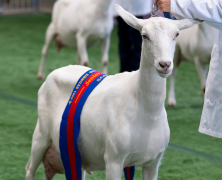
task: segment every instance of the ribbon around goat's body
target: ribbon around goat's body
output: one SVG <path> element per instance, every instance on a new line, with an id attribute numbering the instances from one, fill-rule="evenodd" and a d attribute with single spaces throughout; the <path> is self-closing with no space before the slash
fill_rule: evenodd
<path id="1" fill-rule="evenodd" d="M 90 69 L 80 77 L 73 90 L 63 114 L 62 119 L 60 126 L 60 132 L 59 145 L 61 157 L 65 171 L 65 175 L 67 180 L 82 180 L 82 175 L 81 158 L 77 143 L 80 130 L 80 124 L 81 126 L 80 120 L 82 109 L 86 100 L 90 94 L 94 89 L 107 75 L 92 69 Z M 135 169 L 135 167 L 125 167 L 124 170 L 126 180 L 133 180 Z"/>

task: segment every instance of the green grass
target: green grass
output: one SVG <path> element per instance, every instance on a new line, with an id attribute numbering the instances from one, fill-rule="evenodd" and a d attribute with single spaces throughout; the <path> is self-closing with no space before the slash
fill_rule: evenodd
<path id="1" fill-rule="evenodd" d="M 24 15 L 22 16 L 16 16 L 0 17 L 0 92 L 1 92 L 35 102 L 37 101 L 37 92 L 42 83 L 36 79 L 37 71 L 40 61 L 41 51 L 44 41 L 45 31 L 51 19 L 50 15 Z M 183 62 L 178 69 L 176 84 L 176 90 L 177 104 L 176 108 L 167 108 L 168 118 L 171 131 L 171 136 L 170 143 L 182 146 L 215 156 L 222 157 L 222 140 L 201 134 L 198 130 L 202 110 L 203 102 L 201 96 L 200 83 L 194 65 L 191 63 Z M 19 103 L 0 98 L 0 110 L 1 114 L 0 119 L 0 180 L 12 180 L 25 178 L 25 166 L 28 160 L 30 154 L 31 140 L 37 118 L 37 113 L 36 109 Z M 167 149 L 164 156 L 159 172 L 159 180 L 220 180 L 222 176 L 222 166 L 210 162 L 205 160 Z M 76 63 L 76 52 L 71 49 L 62 49 L 61 53 L 56 53 L 55 45 L 53 44 L 50 49 L 46 65 L 46 73 L 48 74 L 55 69 L 64 66 Z M 119 70 L 119 65 L 117 45 L 118 41 L 115 28 L 112 34 L 110 53 L 109 74 L 116 74 Z M 90 67 L 101 71 L 100 49 L 99 45 L 89 49 Z M 99 171 L 92 176 L 87 175 L 88 180 L 94 180 L 105 179 L 105 172 Z M 41 165 L 37 172 L 37 180 L 41 180 L 45 179 L 43 166 Z M 136 170 L 135 179 L 142 179 L 142 170 L 139 166 Z M 64 180 L 64 175 L 56 175 L 55 179 Z"/>

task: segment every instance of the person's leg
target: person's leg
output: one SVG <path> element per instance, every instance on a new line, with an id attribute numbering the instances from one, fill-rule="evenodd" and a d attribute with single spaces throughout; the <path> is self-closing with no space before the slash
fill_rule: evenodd
<path id="1" fill-rule="evenodd" d="M 134 71 L 139 69 L 140 63 L 141 54 L 142 40 L 141 33 L 137 30 L 133 28 L 130 27 L 130 40 L 132 45 L 131 48 L 130 63 L 130 67 L 129 71 Z M 144 17 L 142 16 L 137 16 L 137 18 L 141 19 Z"/>
<path id="2" fill-rule="evenodd" d="M 130 26 L 126 24 L 120 16 L 119 16 L 116 18 L 118 22 L 118 29 L 119 43 L 119 47 L 120 65 L 120 72 L 129 71 L 130 57 L 131 43 L 129 37 L 129 28 Z"/>
<path id="3" fill-rule="evenodd" d="M 2 0 L 0 0 L 0 15 L 3 11 L 2 4 Z"/>

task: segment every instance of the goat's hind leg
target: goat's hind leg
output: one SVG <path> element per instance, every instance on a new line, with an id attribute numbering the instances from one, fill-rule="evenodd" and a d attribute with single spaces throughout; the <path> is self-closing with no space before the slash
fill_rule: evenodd
<path id="1" fill-rule="evenodd" d="M 87 38 L 84 34 L 83 36 L 80 32 L 76 34 L 77 45 L 77 49 L 78 53 L 77 51 L 79 57 L 78 58 L 80 57 L 81 61 L 81 65 L 86 66 L 88 66 L 88 61 L 87 46 Z"/>
<path id="2" fill-rule="evenodd" d="M 33 136 L 32 142 L 31 155 L 28 162 L 26 166 L 26 180 L 34 180 L 35 178 L 35 174 L 38 167 L 42 160 L 45 153 L 47 149 L 50 145 L 50 140 L 49 140 L 47 135 L 44 135 L 40 128 L 39 121 L 40 120 L 38 120 Z"/>
<path id="3" fill-rule="evenodd" d="M 47 29 L 46 34 L 45 41 L 45 45 L 43 47 L 42 52 L 42 56 L 40 64 L 38 71 L 38 76 L 37 74 L 38 79 L 43 80 L 45 78 L 44 74 L 44 70 L 45 62 L 49 47 L 53 39 L 56 34 L 55 29 L 53 23 L 50 23 L 50 24 Z"/>

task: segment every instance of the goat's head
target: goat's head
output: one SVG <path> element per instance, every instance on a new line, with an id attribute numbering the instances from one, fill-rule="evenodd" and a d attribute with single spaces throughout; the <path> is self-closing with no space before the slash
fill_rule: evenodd
<path id="1" fill-rule="evenodd" d="M 138 19 L 134 16 L 128 12 L 124 10 L 121 6 L 116 4 L 115 7 L 117 11 L 126 23 L 132 27 L 140 31 L 143 39 L 143 47 L 142 56 L 144 56 L 145 60 L 151 64 L 156 69 L 158 74 L 162 77 L 168 77 L 173 69 L 173 60 L 176 42 L 177 37 L 179 34 L 179 30 L 191 27 L 196 21 L 188 19 L 178 20 L 172 20 L 164 18 L 159 17 L 155 17 L 148 19 L 144 20 L 142 19 Z"/>

